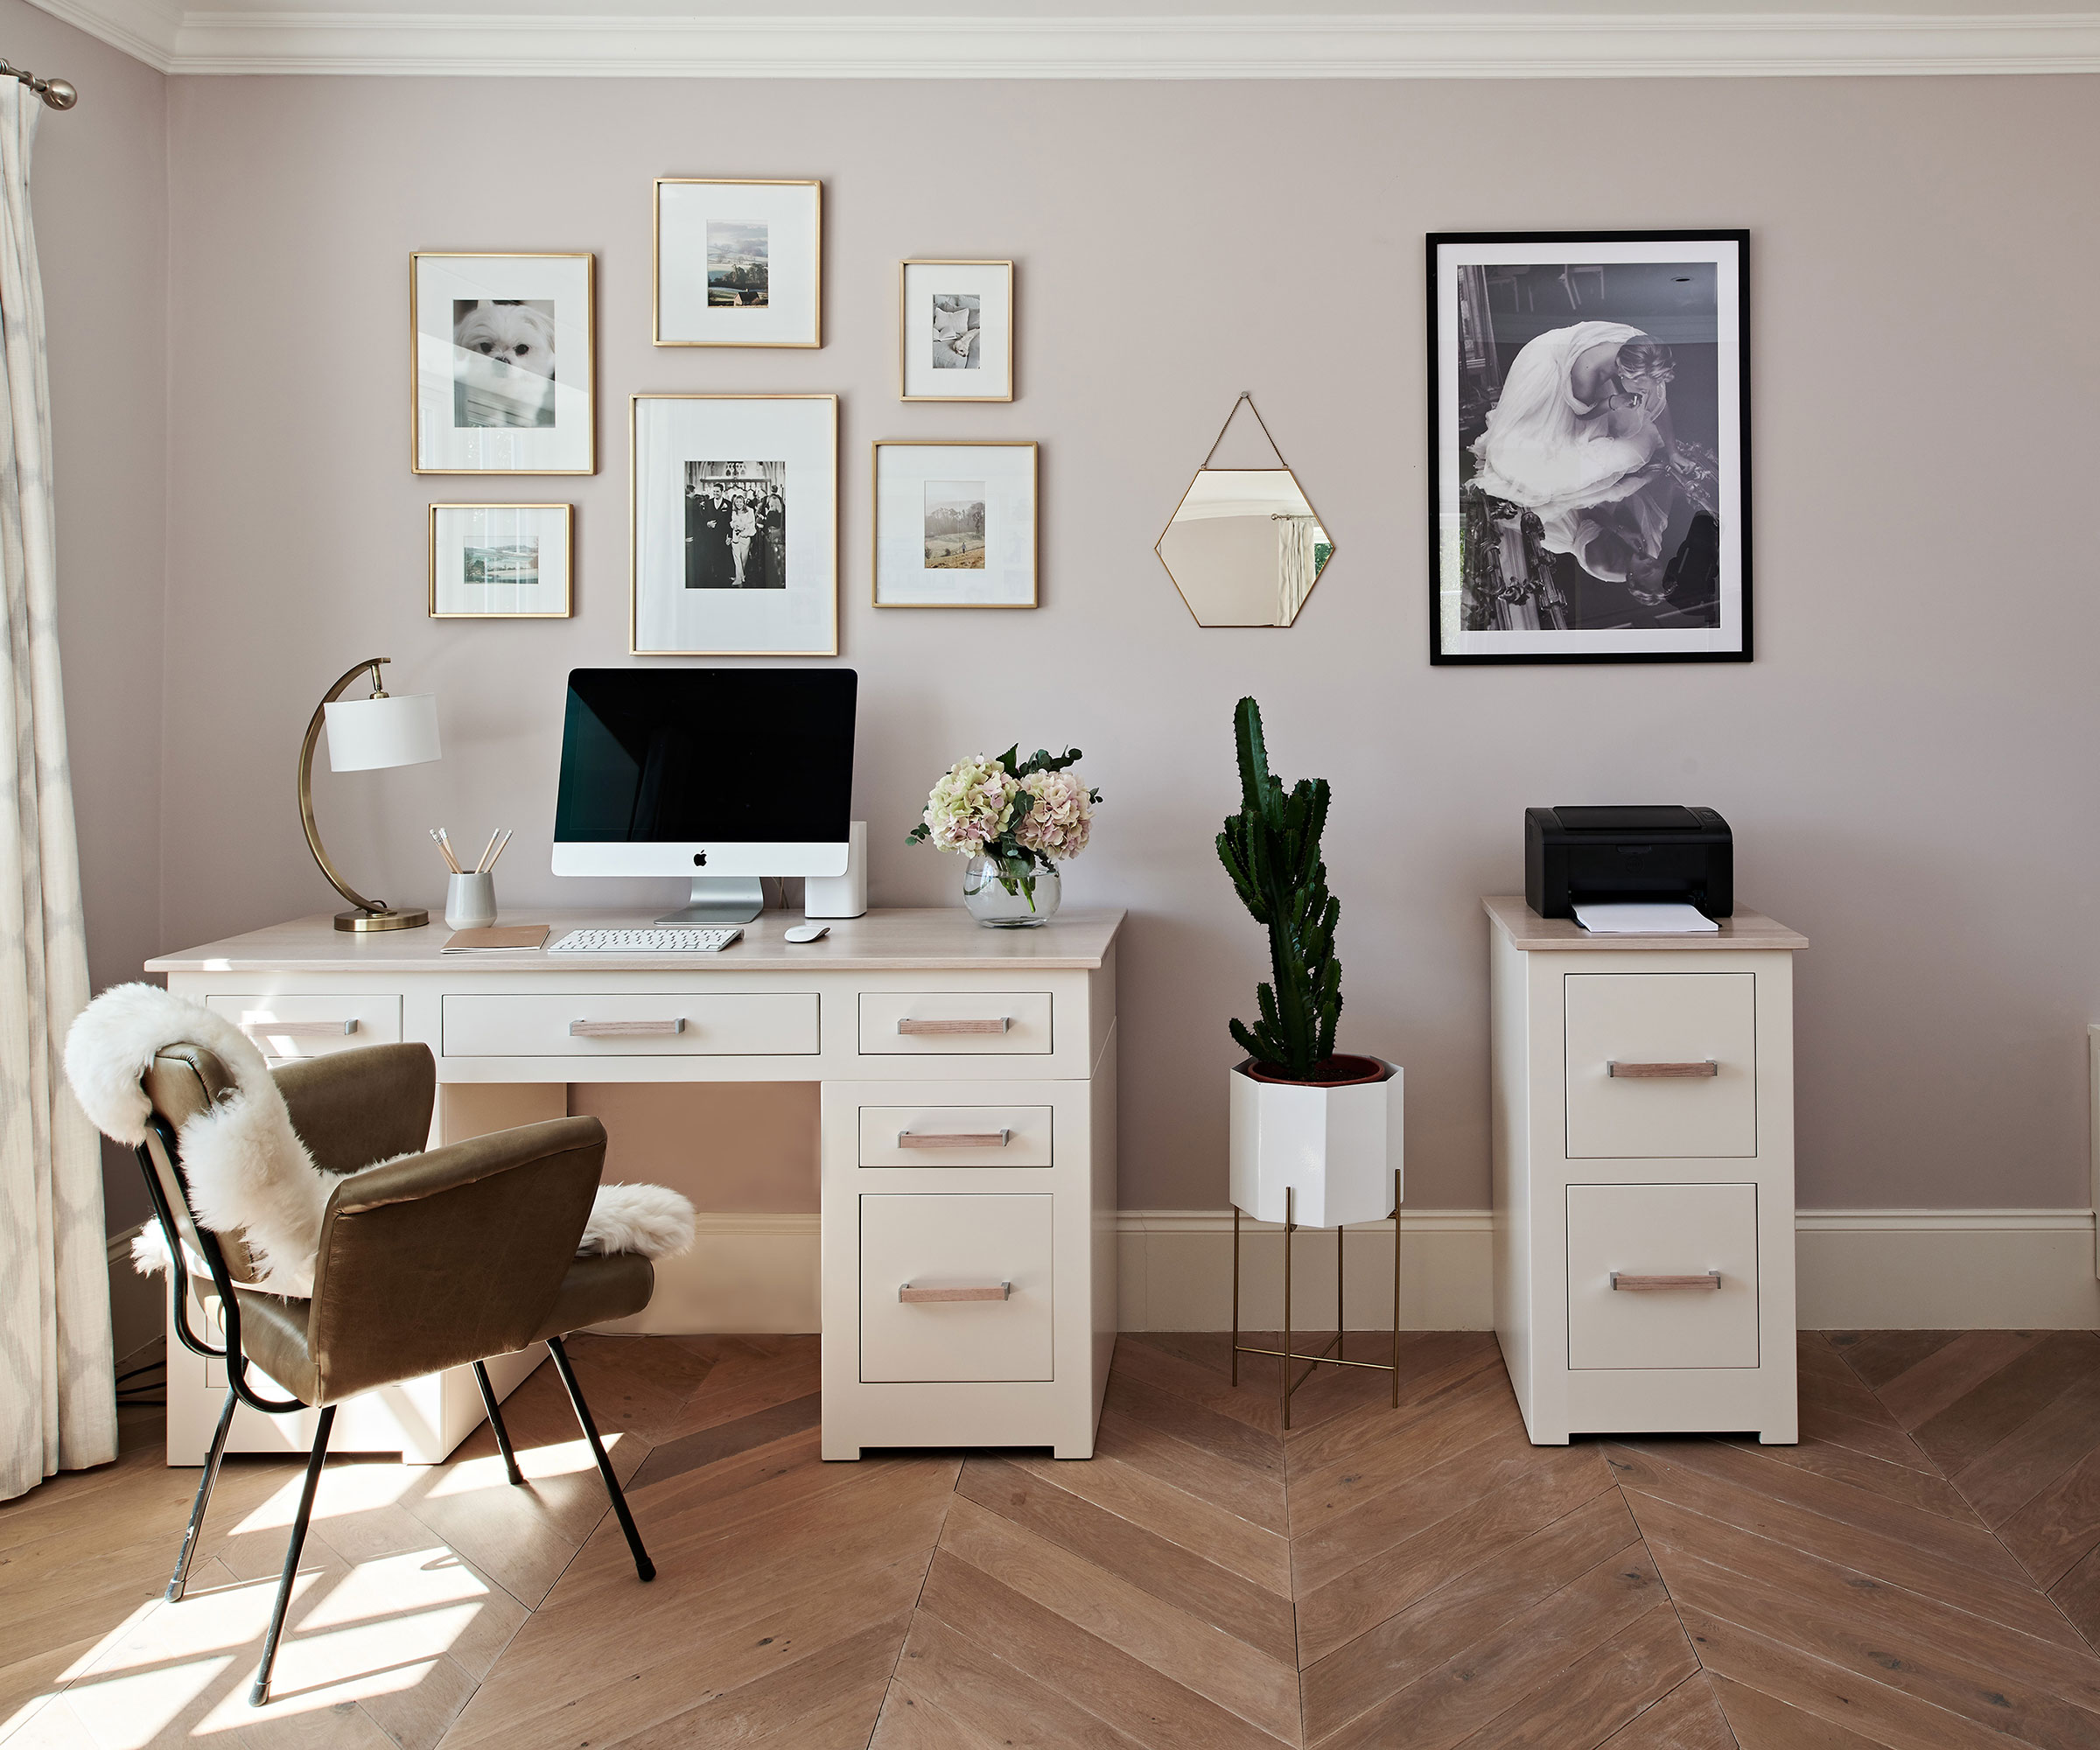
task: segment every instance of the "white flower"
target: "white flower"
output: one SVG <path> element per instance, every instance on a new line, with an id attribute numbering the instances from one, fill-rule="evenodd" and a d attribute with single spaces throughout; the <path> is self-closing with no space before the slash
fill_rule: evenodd
<path id="1" fill-rule="evenodd" d="M 981 755 L 958 761 L 932 788 L 923 816 L 932 844 L 944 850 L 976 854 L 1007 829 L 1020 788 L 998 762 Z"/>

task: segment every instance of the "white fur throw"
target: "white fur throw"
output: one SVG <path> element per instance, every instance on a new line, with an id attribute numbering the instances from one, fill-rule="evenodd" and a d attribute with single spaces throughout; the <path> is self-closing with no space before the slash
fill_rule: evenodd
<path id="1" fill-rule="evenodd" d="M 192 1117 L 178 1130 L 183 1162 L 198 1220 L 215 1234 L 241 1234 L 255 1256 L 262 1284 L 278 1294 L 309 1296 L 321 1223 L 335 1178 L 318 1168 L 293 1129 L 287 1107 L 260 1051 L 238 1028 L 210 1010 L 149 984 L 114 986 L 86 1007 L 67 1035 L 65 1067 L 74 1094 L 90 1120 L 118 1143 L 136 1146 L 145 1139 L 151 1109 L 140 1082 L 158 1050 L 174 1043 L 195 1043 L 220 1057 L 234 1084 L 213 1108 Z M 691 1244 L 695 1215 L 689 1200 L 664 1187 L 637 1183 L 600 1186 L 578 1250 L 579 1255 L 631 1252 L 652 1258 L 676 1256 Z M 165 1269 L 165 1248 L 142 1236 L 133 1256 L 141 1270 Z"/>

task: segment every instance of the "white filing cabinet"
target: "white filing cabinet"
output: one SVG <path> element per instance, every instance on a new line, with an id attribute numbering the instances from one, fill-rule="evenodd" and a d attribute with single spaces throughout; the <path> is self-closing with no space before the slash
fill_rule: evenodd
<path id="1" fill-rule="evenodd" d="M 1519 897 L 1485 900 L 1491 926 L 1495 1325 L 1516 1395 L 1534 1443 L 1562 1444 L 1578 1432 L 1745 1432 L 1770 1445 L 1796 1440 L 1791 955 L 1807 941 L 1760 914 L 1740 910 L 1712 935 L 1634 937 L 1592 936 L 1570 920 L 1541 919 Z"/>

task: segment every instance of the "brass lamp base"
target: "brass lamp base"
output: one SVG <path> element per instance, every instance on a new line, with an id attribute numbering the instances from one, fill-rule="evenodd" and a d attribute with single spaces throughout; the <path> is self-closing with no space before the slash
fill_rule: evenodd
<path id="1" fill-rule="evenodd" d="M 334 927 L 337 931 L 362 933 L 402 929 L 425 926 L 429 923 L 429 912 L 419 908 L 388 908 L 378 910 L 351 910 L 334 914 Z"/>

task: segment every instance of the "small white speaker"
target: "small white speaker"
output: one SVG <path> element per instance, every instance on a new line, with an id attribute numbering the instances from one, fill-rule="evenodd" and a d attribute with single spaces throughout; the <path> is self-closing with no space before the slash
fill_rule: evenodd
<path id="1" fill-rule="evenodd" d="M 867 863 L 866 822 L 854 821 L 850 826 L 848 868 L 843 877 L 804 878 L 804 916 L 810 919 L 855 918 L 867 911 Z"/>

